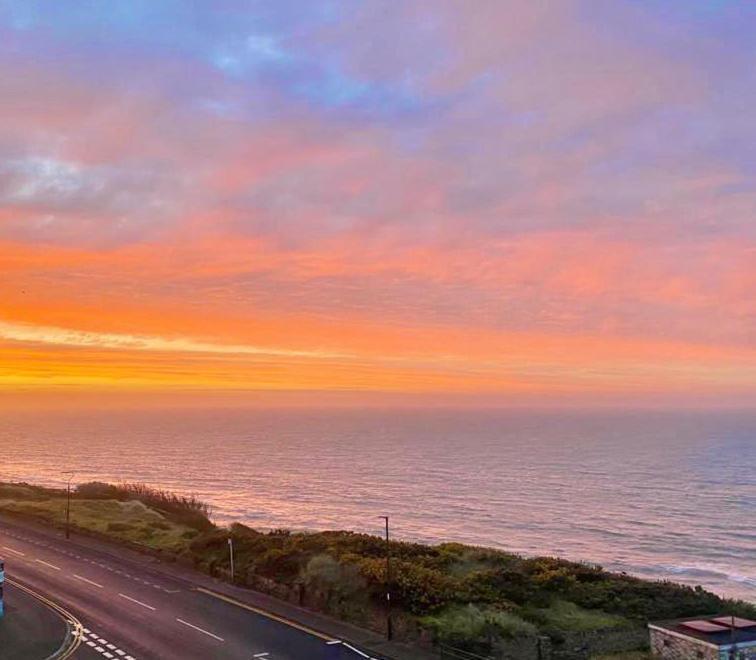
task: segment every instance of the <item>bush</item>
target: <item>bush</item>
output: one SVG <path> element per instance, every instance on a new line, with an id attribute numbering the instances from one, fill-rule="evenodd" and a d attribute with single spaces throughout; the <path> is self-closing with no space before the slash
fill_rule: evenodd
<path id="1" fill-rule="evenodd" d="M 127 495 L 120 489 L 114 485 L 102 482 L 95 481 L 79 484 L 76 488 L 75 493 L 77 497 L 84 499 L 113 499 L 123 501 L 128 499 Z"/>
<path id="2" fill-rule="evenodd" d="M 523 616 L 543 629 L 551 631 L 587 632 L 605 629 L 625 627 L 629 624 L 628 620 L 617 615 L 608 614 L 599 610 L 587 610 L 580 607 L 571 602 L 563 601 L 556 601 L 547 609 L 524 608 Z"/>
<path id="3" fill-rule="evenodd" d="M 496 639 L 534 636 L 537 631 L 535 626 L 508 612 L 486 608 L 482 609 L 473 604 L 462 605 L 455 605 L 434 616 L 429 616 L 422 619 L 421 623 L 433 631 L 435 639 L 441 643 L 475 652 L 488 652 Z"/>
<path id="4" fill-rule="evenodd" d="M 0 499 L 39 501 L 48 499 L 52 496 L 57 496 L 65 492 L 55 489 L 47 489 L 23 483 L 6 484 L 0 483 Z"/>
<path id="5" fill-rule="evenodd" d="M 366 583 L 357 566 L 352 564 L 342 564 L 336 561 L 331 555 L 321 554 L 311 558 L 305 567 L 302 577 L 306 586 L 325 592 L 340 599 L 347 599 L 365 591 Z"/>
<path id="6" fill-rule="evenodd" d="M 265 577 L 270 578 L 282 583 L 290 583 L 299 575 L 300 571 L 299 558 L 284 551 L 276 548 L 272 548 L 263 554 L 254 565 L 254 569 L 256 573 Z"/>
<path id="7" fill-rule="evenodd" d="M 123 483 L 114 488 L 126 495 L 127 499 L 133 499 L 138 500 L 150 507 L 165 513 L 175 522 L 203 530 L 210 529 L 214 527 L 209 518 L 211 511 L 210 505 L 198 499 L 194 495 L 186 496 L 178 495 L 169 491 L 153 488 L 144 484 L 132 483 Z"/>

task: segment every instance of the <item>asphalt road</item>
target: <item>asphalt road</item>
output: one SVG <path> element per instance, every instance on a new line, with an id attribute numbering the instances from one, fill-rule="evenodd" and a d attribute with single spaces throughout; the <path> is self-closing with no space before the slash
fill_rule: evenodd
<path id="1" fill-rule="evenodd" d="M 60 648 L 67 632 L 65 622 L 57 612 L 13 584 L 6 582 L 4 586 L 4 593 L 6 605 L 4 618 L 0 619 L 0 659 L 5 660 L 27 660 L 31 658 L 44 658 L 50 656 Z"/>
<path id="2" fill-rule="evenodd" d="M 7 576 L 57 603 L 82 624 L 81 642 L 73 657 L 79 660 L 145 659 L 208 660 L 357 660 L 368 657 L 335 640 L 274 617 L 255 612 L 143 566 L 36 531 L 0 525 L 0 556 L 4 557 Z"/>

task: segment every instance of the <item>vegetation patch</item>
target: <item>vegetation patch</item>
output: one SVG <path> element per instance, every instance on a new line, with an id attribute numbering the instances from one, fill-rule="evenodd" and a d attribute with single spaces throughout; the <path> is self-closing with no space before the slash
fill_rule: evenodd
<path id="1" fill-rule="evenodd" d="M 569 631 L 574 632 L 591 632 L 600 630 L 621 628 L 628 626 L 629 622 L 628 618 L 604 612 L 600 610 L 588 610 L 578 606 L 574 603 L 562 600 L 556 600 L 547 608 L 523 608 L 523 613 L 526 618 L 545 630 Z"/>
<path id="2" fill-rule="evenodd" d="M 391 589 L 397 635 L 407 637 L 431 635 L 436 641 L 485 654 L 505 643 L 517 643 L 546 636 L 559 643 L 571 635 L 625 634 L 622 629 L 640 634 L 647 621 L 721 612 L 756 618 L 756 607 L 743 602 L 723 599 L 705 590 L 662 581 L 649 581 L 606 571 L 599 566 L 548 557 L 524 557 L 498 550 L 447 543 L 437 545 L 392 541 L 390 547 L 392 572 Z M 345 531 L 295 533 L 284 530 L 262 532 L 237 523 L 223 529 L 210 522 L 210 507 L 199 500 L 136 484 L 113 485 L 96 482 L 78 486 L 71 500 L 71 522 L 74 527 L 165 552 L 215 577 L 230 579 L 228 538 L 233 540 L 236 583 L 270 593 L 380 631 L 385 622 L 386 543 L 382 538 Z M 23 484 L 0 484 L 0 510 L 31 516 L 60 526 L 65 522 L 66 492 Z M 645 656 L 614 656 L 635 660 Z"/>

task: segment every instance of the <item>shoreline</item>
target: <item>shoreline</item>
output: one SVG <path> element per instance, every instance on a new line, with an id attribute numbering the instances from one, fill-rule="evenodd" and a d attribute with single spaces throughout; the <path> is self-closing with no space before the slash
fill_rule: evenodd
<path id="1" fill-rule="evenodd" d="M 593 556 L 581 556 L 567 552 L 556 551 L 552 552 L 527 549 L 499 544 L 494 541 L 484 542 L 474 542 L 466 539 L 450 541 L 446 539 L 429 535 L 398 535 L 391 533 L 397 541 L 435 546 L 451 543 L 458 543 L 474 548 L 489 549 L 532 559 L 545 556 L 575 563 L 600 566 L 610 572 L 624 573 L 642 580 L 651 581 L 669 581 L 691 587 L 700 586 L 724 599 L 740 600 L 756 606 L 756 575 L 750 576 L 731 568 L 702 563 L 698 565 L 646 564 L 597 559 Z M 265 533 L 284 528 L 292 533 L 315 534 L 331 531 L 375 535 L 375 530 L 360 528 L 299 527 L 288 525 L 256 525 L 253 518 L 233 518 L 226 514 L 214 515 L 215 506 L 210 502 L 210 519 L 217 527 L 229 527 L 237 523 Z M 696 573 L 708 573 L 734 585 L 747 585 L 746 590 L 721 588 L 706 583 L 705 579 L 696 577 Z M 31 486 L 54 490 L 59 489 L 60 485 L 51 480 L 29 484 Z M 5 483 L 17 483 L 0 481 L 0 487 Z M 196 496 L 190 492 L 187 497 Z"/>
<path id="2" fill-rule="evenodd" d="M 637 648 L 647 621 L 721 612 L 756 617 L 756 606 L 747 602 L 723 598 L 700 587 L 693 588 L 673 581 L 650 580 L 604 569 L 598 565 L 549 556 L 524 556 L 488 547 L 449 542 L 432 545 L 392 539 L 392 588 L 397 636 L 409 640 L 454 638 L 460 615 L 482 621 L 492 620 L 503 643 L 521 643 L 539 634 L 563 640 L 576 633 L 611 640 Z M 201 572 L 213 578 L 278 598 L 378 633 L 384 624 L 386 541 L 381 537 L 346 531 L 299 532 L 279 529 L 267 532 L 237 523 L 221 528 L 209 520 L 207 503 L 136 484 L 115 485 L 92 482 L 78 485 L 71 497 L 72 532 L 89 536 Z M 65 527 L 66 491 L 25 484 L 0 483 L 0 512 L 60 530 Z M 229 566 L 229 540 L 233 541 L 236 570 L 232 576 Z M 480 648 L 482 643 L 477 637 L 468 640 L 469 648 Z"/>

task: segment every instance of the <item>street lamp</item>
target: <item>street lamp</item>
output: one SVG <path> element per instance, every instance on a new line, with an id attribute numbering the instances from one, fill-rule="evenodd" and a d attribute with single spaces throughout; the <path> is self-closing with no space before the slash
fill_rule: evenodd
<path id="1" fill-rule="evenodd" d="M 232 585 L 235 581 L 234 558 L 233 540 L 233 536 L 228 536 L 228 542 L 230 558 L 230 571 Z"/>
<path id="2" fill-rule="evenodd" d="M 391 640 L 393 636 L 391 612 L 391 596 L 390 592 L 391 576 L 390 551 L 389 522 L 389 516 L 380 516 L 385 522 L 386 559 L 385 585 L 386 601 L 386 634 L 387 640 Z"/>
<path id="3" fill-rule="evenodd" d="M 67 475 L 67 498 L 66 515 L 65 538 L 68 539 L 70 538 L 70 513 L 71 491 L 71 482 L 75 473 L 67 471 L 62 473 L 63 475 Z"/>

